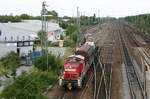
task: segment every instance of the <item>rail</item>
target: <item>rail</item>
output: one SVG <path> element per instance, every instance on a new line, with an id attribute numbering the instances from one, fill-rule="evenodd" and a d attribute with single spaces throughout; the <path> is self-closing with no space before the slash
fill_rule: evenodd
<path id="1" fill-rule="evenodd" d="M 122 35 L 120 31 L 119 30 L 120 40 L 121 44 L 124 58 L 127 75 L 127 78 L 129 83 L 131 94 L 132 99 L 144 99 L 145 96 L 144 93 L 141 83 L 139 80 L 139 78 L 135 70 L 134 65 L 132 62 L 132 60 L 129 52 L 125 42 Z"/>
<path id="2" fill-rule="evenodd" d="M 103 66 L 102 63 L 101 63 L 100 67 L 102 71 L 101 77 L 100 78 L 99 83 L 97 87 L 97 90 L 95 90 L 94 95 L 95 95 L 94 99 L 110 99 L 111 93 L 111 89 L 112 73 L 112 68 L 113 54 L 114 38 L 114 32 L 113 30 L 111 36 L 110 41 L 112 41 L 107 43 L 109 44 L 105 44 L 104 47 L 105 48 L 106 46 L 106 49 L 103 49 L 107 52 L 105 53 L 104 51 L 104 54 L 107 54 L 102 56 L 105 56 L 103 60 Z M 102 58 L 100 56 L 96 56 L 99 58 L 97 58 L 98 60 Z M 104 91 L 106 92 L 103 92 Z"/>

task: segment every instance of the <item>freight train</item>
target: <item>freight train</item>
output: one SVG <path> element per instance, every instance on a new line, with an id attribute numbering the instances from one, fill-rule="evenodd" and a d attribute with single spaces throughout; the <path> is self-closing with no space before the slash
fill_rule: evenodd
<path id="1" fill-rule="evenodd" d="M 64 68 L 63 73 L 59 78 L 59 85 L 71 89 L 74 87 L 81 88 L 82 86 L 83 81 L 85 78 L 90 67 L 94 61 L 94 58 L 95 48 L 96 50 L 94 41 L 86 41 L 86 43 L 80 47 L 77 51 L 75 51 L 74 55 L 68 56 L 70 57 L 67 57 L 64 63 Z"/>

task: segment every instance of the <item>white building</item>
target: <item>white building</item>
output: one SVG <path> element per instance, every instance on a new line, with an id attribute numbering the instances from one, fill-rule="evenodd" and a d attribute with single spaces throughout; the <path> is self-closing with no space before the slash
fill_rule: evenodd
<path id="1" fill-rule="evenodd" d="M 29 51 L 33 51 L 33 46 L 29 46 L 17 47 L 16 44 L 12 43 L 3 43 L 1 42 L 6 42 L 10 41 L 8 42 L 23 41 L 27 41 L 34 40 L 38 37 L 37 35 L 38 31 L 40 31 L 42 26 L 42 22 L 39 20 L 26 20 L 22 22 L 12 23 L 0 23 L 0 33 L 1 31 L 0 36 L 0 57 L 2 57 L 8 53 L 8 52 L 13 51 L 17 52 L 19 50 L 21 56 L 27 55 Z M 58 41 L 56 40 L 60 39 L 60 34 L 63 34 L 64 36 L 63 32 L 64 30 L 62 28 L 61 29 L 57 23 L 48 23 L 48 40 L 51 41 Z"/>
<path id="2" fill-rule="evenodd" d="M 39 20 L 26 20 L 22 22 L 12 23 L 0 23 L 0 30 L 2 35 L 0 37 L 0 41 L 17 41 L 15 40 L 19 41 L 30 40 L 34 40 L 37 36 L 38 31 L 40 31 L 42 26 L 42 22 Z M 48 36 L 49 38 L 53 38 L 54 39 L 48 39 L 51 40 L 56 40 L 60 37 L 58 37 L 60 34 L 65 35 L 65 34 L 64 30 L 60 27 L 59 26 L 57 23 L 48 23 L 48 33 L 49 34 L 49 32 L 53 32 L 54 35 L 48 35 Z M 55 36 L 53 37 L 49 37 L 50 36 Z"/>

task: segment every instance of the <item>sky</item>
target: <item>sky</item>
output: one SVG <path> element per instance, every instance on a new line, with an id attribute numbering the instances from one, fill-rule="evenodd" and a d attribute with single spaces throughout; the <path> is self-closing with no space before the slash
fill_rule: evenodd
<path id="1" fill-rule="evenodd" d="M 100 17 L 104 17 L 109 16 L 118 18 L 119 17 L 129 16 L 134 15 L 148 13 L 150 13 L 150 0 L 0 0 L 0 14 L 2 15 L 6 14 L 8 15 L 12 13 L 14 15 L 19 15 L 23 13 L 25 13 L 31 15 L 36 16 L 40 15 L 40 12 L 42 8 L 42 6 L 41 6 L 43 1 L 47 1 L 46 2 L 48 6 L 47 9 L 50 10 L 54 10 L 59 13 L 59 16 L 76 16 L 77 14 L 76 15 L 77 5 L 79 8 L 79 10 L 82 16 L 83 15 L 91 16 L 95 13 L 98 17 L 98 9 L 100 12 Z"/>

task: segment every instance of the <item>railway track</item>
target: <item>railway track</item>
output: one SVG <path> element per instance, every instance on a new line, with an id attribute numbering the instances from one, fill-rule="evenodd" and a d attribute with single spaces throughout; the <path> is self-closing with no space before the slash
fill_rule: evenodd
<path id="1" fill-rule="evenodd" d="M 143 64 L 145 64 L 145 66 L 149 66 L 150 68 L 150 57 L 146 50 L 147 49 L 141 48 L 138 49 L 141 55 L 142 57 L 143 55 L 142 60 L 143 58 Z"/>
<path id="2" fill-rule="evenodd" d="M 100 70 L 100 67 L 98 61 L 95 59 L 93 63 L 93 64 L 89 70 L 87 74 L 87 76 L 84 81 L 83 83 L 83 87 L 80 89 L 76 89 L 69 91 L 71 90 L 65 90 L 65 88 L 60 96 L 59 95 L 57 99 L 84 99 L 85 95 L 87 95 L 88 91 L 92 89 L 93 89 L 93 82 L 92 84 L 93 80 L 95 80 L 94 83 L 95 81 L 94 85 L 95 85 L 97 81 L 96 81 L 95 77 L 96 79 L 96 72 L 99 71 L 99 72 L 99 76 L 97 77 L 101 76 L 101 72 L 98 70 Z M 98 53 L 94 54 L 97 55 L 97 54 Z M 92 98 L 87 98 L 90 99 Z"/>
<path id="3" fill-rule="evenodd" d="M 140 47 L 140 45 L 136 40 L 131 33 L 132 32 L 127 32 L 126 28 L 122 29 L 124 30 L 128 37 L 131 43 L 132 44 L 136 47 Z"/>
<path id="4" fill-rule="evenodd" d="M 99 99 L 100 92 L 102 84 L 102 82 L 104 78 L 104 70 L 100 61 L 100 56 L 98 56 L 97 59 L 98 63 L 96 67 L 100 69 L 96 69 L 97 78 L 96 76 L 95 78 L 95 82 L 97 82 L 93 85 L 95 86 L 94 89 L 95 87 L 94 92 L 94 99 Z"/>
<path id="5" fill-rule="evenodd" d="M 144 99 L 145 96 L 144 93 L 141 83 L 139 80 L 139 78 L 134 67 L 134 65 L 132 61 L 132 59 L 130 55 L 130 53 L 125 42 L 125 40 L 124 40 L 122 35 L 120 31 L 119 31 L 121 46 L 122 46 L 122 50 L 124 58 L 125 65 L 127 74 L 127 77 L 130 89 L 131 94 L 131 98 L 134 99 Z"/>
<path id="6" fill-rule="evenodd" d="M 89 78 L 85 84 L 84 83 L 85 87 L 84 88 L 78 97 L 78 99 L 83 99 L 84 95 L 86 95 L 88 88 L 92 87 L 91 84 L 92 80 L 93 82 L 94 76 L 94 72 L 92 72 L 92 73 L 89 77 Z M 93 71 L 94 71 L 94 70 L 93 69 Z"/>
<path id="7" fill-rule="evenodd" d="M 112 72 L 112 65 L 110 64 L 105 64 L 105 69 L 106 67 L 105 71 L 105 75 L 106 85 L 105 83 L 106 87 L 105 85 L 106 89 L 106 93 L 107 91 L 106 96 L 107 98 L 105 99 L 110 99 L 111 91 L 111 86 Z"/>
<path id="8" fill-rule="evenodd" d="M 102 73 L 98 83 L 97 84 L 97 89 L 95 93 L 96 94 L 94 99 L 110 99 L 111 92 L 111 88 L 112 74 L 112 70 L 113 54 L 114 38 L 114 31 L 110 32 L 109 40 L 105 45 L 104 43 L 103 49 L 101 54 L 103 54 L 102 57 L 103 66 L 102 64 L 101 67 Z M 102 58 L 98 58 L 96 59 L 100 59 Z"/>
<path id="9" fill-rule="evenodd" d="M 137 31 L 135 27 L 132 27 L 127 24 L 125 24 L 125 26 L 133 31 L 134 33 L 140 35 L 150 46 L 150 37 L 144 33 L 140 31 Z"/>
<path id="10" fill-rule="evenodd" d="M 61 90 L 63 91 L 61 95 L 59 95 L 57 99 L 82 99 L 84 95 L 85 95 L 88 88 L 92 86 L 89 86 L 94 77 L 94 75 L 93 68 L 90 68 L 90 70 L 88 72 L 87 78 L 89 79 L 85 79 L 84 83 L 83 81 L 84 85 L 83 83 L 83 88 L 79 89 L 75 89 L 71 90 L 65 89 Z"/>

